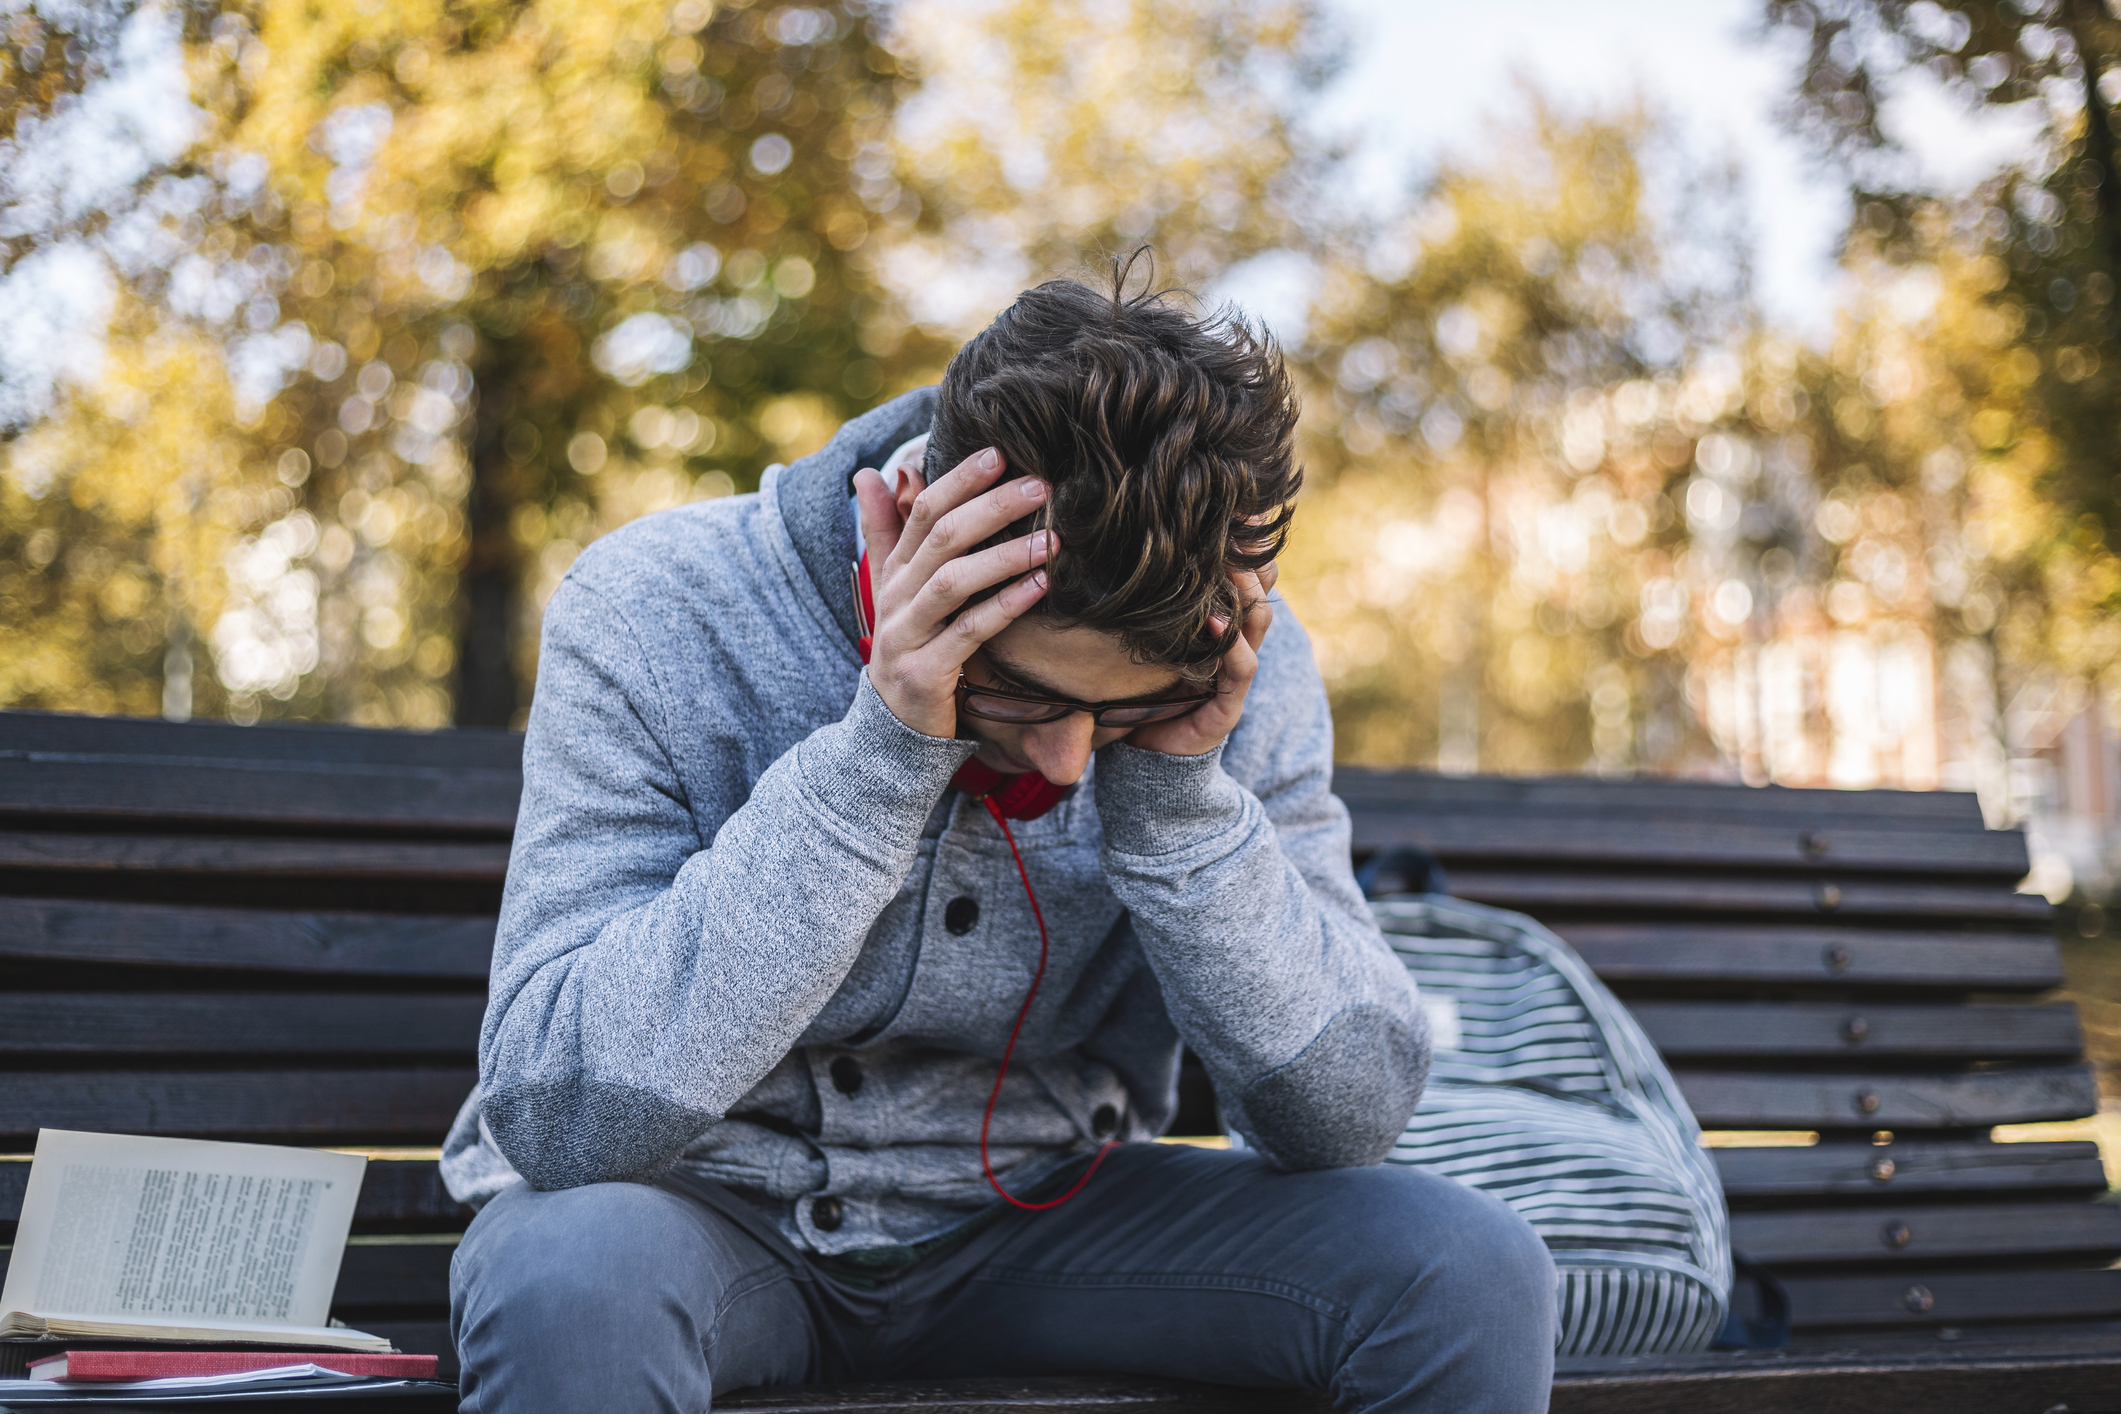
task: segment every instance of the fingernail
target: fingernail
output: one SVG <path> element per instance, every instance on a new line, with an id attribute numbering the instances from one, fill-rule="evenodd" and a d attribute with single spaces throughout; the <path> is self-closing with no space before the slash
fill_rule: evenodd
<path id="1" fill-rule="evenodd" d="M 1050 536 L 1048 532 L 1041 531 L 1032 536 L 1030 546 L 1033 553 L 1043 553 L 1049 550 L 1050 544 Z"/>
<path id="2" fill-rule="evenodd" d="M 984 473 L 994 471 L 1000 465 L 1000 458 L 997 451 L 991 448 L 983 451 L 979 454 L 977 465 L 978 470 Z"/>
<path id="3" fill-rule="evenodd" d="M 1044 571 L 1036 571 L 1030 577 L 1030 581 L 1035 589 L 1042 591 L 1047 587 L 1047 577 Z"/>
<path id="4" fill-rule="evenodd" d="M 1048 492 L 1045 483 L 1035 478 L 1027 477 L 1024 481 L 1024 495 L 1026 499 L 1033 502 L 1042 501 Z"/>

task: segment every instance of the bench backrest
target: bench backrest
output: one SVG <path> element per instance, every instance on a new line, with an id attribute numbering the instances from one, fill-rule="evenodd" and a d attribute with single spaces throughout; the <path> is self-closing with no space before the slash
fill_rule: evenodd
<path id="1" fill-rule="evenodd" d="M 370 1163 L 333 1314 L 411 1350 L 445 1354 L 448 1245 L 470 1216 L 441 1190 L 431 1153 L 471 1086 L 494 928 L 520 785 L 520 737 L 504 732 L 399 733 L 320 727 L 257 728 L 0 713 L 0 1062 L 0 1153 L 28 1154 L 40 1126 L 414 1152 Z M 28 1164 L 0 1163 L 0 1241 L 10 1240 Z"/>
<path id="2" fill-rule="evenodd" d="M 1416 843 L 1441 857 L 1457 895 L 1530 913 L 1566 937 L 1633 1008 L 1666 1055 L 1707 1129 L 1818 1131 L 1817 1145 L 1718 1149 L 1738 1248 L 1786 1278 L 1802 1326 L 1940 1325 L 2121 1316 L 2121 1220 L 2089 1143 L 1992 1144 L 1990 1126 L 2091 1114 L 2097 1099 L 2073 1008 L 2038 1000 L 2061 980 L 2046 902 L 2014 891 L 2027 863 L 2021 836 L 1987 829 L 1967 795 L 1762 789 L 1674 782 L 1465 778 L 1349 770 L 1336 783 L 1354 814 L 1356 854 Z M 448 1243 L 469 1217 L 440 1191 L 430 1153 L 471 1084 L 490 947 L 519 787 L 520 738 L 500 732 L 397 733 L 318 727 L 253 728 L 0 713 L 0 1073 L 0 1153 L 26 1154 L 43 1125 L 409 1151 L 371 1164 L 335 1313 L 411 1348 L 444 1351 Z M 12 1223 L 27 1165 L 0 1162 L 0 1224 Z"/>
<path id="3" fill-rule="evenodd" d="M 1754 788 L 1674 781 L 1513 780 L 1342 770 L 1335 785 L 1354 815 L 1356 853 L 1413 843 L 1443 860 L 1453 894 L 1534 915 L 1564 937 L 1632 1009 L 1671 1066 L 1706 1130 L 1817 1132 L 1817 1144 L 1718 1148 L 1736 1248 L 1786 1281 L 1799 1327 L 1956 1326 L 1991 1320 L 2087 1320 L 2121 1315 L 2121 1273 L 2099 1269 L 2121 1250 L 2121 1208 L 2100 1201 L 2107 1179 L 2091 1142 L 1992 1143 L 1991 1127 L 2092 1115 L 2099 1101 L 2074 1005 L 2041 1000 L 2063 981 L 2049 904 L 2015 888 L 2029 866 L 2022 834 L 1987 829 L 1971 794 Z"/>

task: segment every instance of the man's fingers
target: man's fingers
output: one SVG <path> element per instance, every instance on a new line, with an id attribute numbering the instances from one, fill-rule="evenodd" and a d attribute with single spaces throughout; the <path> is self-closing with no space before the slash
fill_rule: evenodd
<path id="1" fill-rule="evenodd" d="M 1279 570 L 1278 561 L 1271 561 L 1258 572 L 1258 579 L 1263 593 L 1271 593 L 1278 580 Z"/>
<path id="2" fill-rule="evenodd" d="M 991 639 L 1036 604 L 1047 590 L 1047 575 L 1041 569 L 1020 578 L 989 598 L 960 614 L 938 637 L 938 645 L 947 643 L 947 653 L 953 662 L 961 664 L 971 651 Z"/>
<path id="3" fill-rule="evenodd" d="M 1274 568 L 1271 563 L 1262 572 L 1232 571 L 1230 578 L 1237 592 L 1242 615 L 1241 634 L 1254 650 L 1259 647 L 1272 620 L 1272 610 L 1266 599 L 1271 588 L 1272 576 L 1266 572 Z"/>
<path id="4" fill-rule="evenodd" d="M 901 535 L 904 523 L 895 500 L 885 487 L 881 476 L 876 470 L 864 468 L 856 473 L 853 484 L 865 547 L 872 566 L 881 566 L 889 559 Z"/>
<path id="5" fill-rule="evenodd" d="M 903 543 L 902 561 L 912 572 L 912 584 L 924 584 L 949 561 L 965 555 L 972 547 L 1033 512 L 1046 501 L 1047 486 L 1036 478 L 1022 477 L 997 486 L 965 503 L 956 506 L 934 521 L 917 546 Z"/>
<path id="6" fill-rule="evenodd" d="M 915 623 L 937 626 L 976 592 L 1046 563 L 1054 539 L 1049 532 L 1040 531 L 973 554 L 946 561 L 930 576 L 912 601 Z"/>
<path id="7" fill-rule="evenodd" d="M 990 487 L 1003 470 L 1004 462 L 998 450 L 987 448 L 970 456 L 930 486 L 925 486 L 915 494 L 905 518 L 905 530 L 898 544 L 900 563 L 908 563 L 920 550 L 936 527 L 948 514 Z"/>
<path id="8" fill-rule="evenodd" d="M 1246 615 L 1241 637 L 1254 653 L 1259 649 L 1272 622 L 1273 612 L 1271 606 L 1263 596 Z"/>
<path id="9" fill-rule="evenodd" d="M 1245 636 L 1241 636 L 1223 660 L 1218 678 L 1226 694 L 1243 694 L 1257 672 L 1258 662 L 1256 651 Z M 1242 697 L 1238 696 L 1230 705 L 1241 705 Z"/>

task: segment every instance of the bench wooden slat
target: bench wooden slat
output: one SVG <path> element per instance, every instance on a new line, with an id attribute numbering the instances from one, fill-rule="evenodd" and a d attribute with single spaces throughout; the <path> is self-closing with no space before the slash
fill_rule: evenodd
<path id="1" fill-rule="evenodd" d="M 141 757 L 28 757 L 0 755 L 0 821 L 37 824 L 111 822 L 139 825 L 192 822 L 218 829 L 288 827 L 400 833 L 427 836 L 467 835 L 506 838 L 512 829 L 521 787 L 519 774 L 513 771 Z"/>
<path id="2" fill-rule="evenodd" d="M 1918 1345 L 1875 1334 L 1837 1340 L 1831 1348 L 1563 1360 L 1556 1372 L 1551 1414 L 1915 1414 L 1996 1414 L 2000 1410 L 2114 1411 L 2111 1393 L 2121 1385 L 2121 1344 L 2111 1336 L 2062 1341 L 2031 1334 L 2011 1341 L 1947 1344 L 1926 1338 Z M 1012 1379 L 913 1380 L 826 1386 L 777 1386 L 733 1391 L 716 1399 L 716 1408 L 755 1414 L 1331 1414 L 1330 1398 L 1314 1391 L 1252 1389 L 1132 1377 L 1050 1376 Z"/>
<path id="3" fill-rule="evenodd" d="M 201 1055 L 370 1055 L 378 1057 L 475 1051 L 483 997 L 292 993 L 50 993 L 23 994 L 11 1009 L 8 1026 L 0 1031 L 0 1054 L 34 1055 L 167 1053 Z M 2082 1050 L 2075 1010 L 2067 1004 L 2033 1008 L 1879 1006 L 1815 1003 L 1722 1003 L 1638 1002 L 1631 1008 L 1667 1059 L 1795 1056 L 2070 1057 Z M 1847 1038 L 1855 1020 L 1868 1028 L 1856 1043 Z"/>
<path id="4" fill-rule="evenodd" d="M 1567 921 L 1555 929 L 1608 982 L 1830 983 L 1839 986 L 1923 987 L 1994 991 L 2044 991 L 2063 984 L 2060 949 L 2050 933 L 1954 932 L 1848 928 L 1840 926 L 1752 926 L 1725 924 Z"/>
<path id="5" fill-rule="evenodd" d="M 1970 792 L 1864 791 L 1754 787 L 1664 779 L 1522 778 L 1486 776 L 1453 777 L 1424 772 L 1340 767 L 1334 772 L 1333 789 L 1352 809 L 1379 802 L 1396 809 L 1417 810 L 1441 815 L 1499 813 L 1546 819 L 1575 816 L 1602 822 L 1607 828 L 1622 829 L 1653 819 L 1731 817 L 1746 821 L 1774 819 L 1826 827 L 1859 820 L 1933 826 L 1974 832 L 1986 829 L 1977 797 Z"/>
<path id="6" fill-rule="evenodd" d="M 472 1210 L 454 1200 L 443 1186 L 437 1162 L 424 1159 L 371 1159 L 367 1165 L 355 1217 L 355 1232 L 380 1230 L 443 1231 L 462 1229 L 471 1220 Z"/>
<path id="7" fill-rule="evenodd" d="M 1885 1333 L 1836 1337 L 1823 1348 L 1765 1352 L 1720 1352 L 1697 1355 L 1627 1357 L 1563 1362 L 1555 1382 L 1550 1414 L 1895 1414 L 1996 1414 L 2000 1411 L 2113 1411 L 2112 1391 L 2121 1387 L 2121 1342 L 2109 1335 L 2074 1342 L 2032 1329 L 2008 1339 L 1943 1343 L 1926 1333 L 1897 1338 Z M 746 1408 L 749 1391 L 717 1401 L 717 1407 Z"/>
<path id="8" fill-rule="evenodd" d="M 34 993 L 15 997 L 6 1027 L 0 1029 L 0 1055 L 63 1057 L 96 1054 L 131 1056 L 154 1053 L 189 1056 L 364 1056 L 389 1064 L 410 1056 L 474 1060 L 485 1003 L 483 996 L 240 993 L 234 994 L 141 993 Z"/>
<path id="9" fill-rule="evenodd" d="M 362 1308 L 424 1306 L 447 1308 L 449 1300 L 448 1275 L 455 1245 L 422 1241 L 403 1245 L 349 1245 L 345 1251 L 331 1305 L 335 1311 Z"/>
<path id="10" fill-rule="evenodd" d="M 353 727 L 322 723 L 266 723 L 247 727 L 212 721 L 174 723 L 152 718 L 93 717 L 71 714 L 8 711 L 0 714 L 0 753 L 176 757 L 245 761 L 278 761 L 326 764 L 520 770 L 523 734 L 499 729 L 459 728 L 431 731 Z"/>
<path id="11" fill-rule="evenodd" d="M 1793 1329 L 1810 1329 L 1900 1325 L 1940 1326 L 1983 1321 L 2020 1320 L 2084 1320 L 2121 1316 L 2121 1270 L 1979 1270 L 1914 1271 L 1904 1274 L 1782 1276 L 1790 1297 Z"/>
<path id="12" fill-rule="evenodd" d="M 1725 1148 L 1712 1151 L 1726 1195 L 1733 1200 L 1772 1200 L 1871 1197 L 1896 1201 L 1904 1194 L 1931 1196 L 1967 1192 L 2101 1192 L 2108 1184 L 2097 1146 L 2087 1141 L 1998 1144 L 1984 1141 L 1911 1141 L 1882 1146 L 1838 1142 L 1789 1148 Z"/>
<path id="13" fill-rule="evenodd" d="M 0 830 L 0 870 L 56 875 L 124 876 L 142 874 L 173 874 L 197 877 L 226 876 L 235 881 L 264 878 L 445 882 L 500 886 L 504 880 L 510 846 L 503 842 L 411 841 L 296 836 L 292 837 L 94 833 L 35 830 Z"/>
<path id="14" fill-rule="evenodd" d="M 1745 876 L 1686 876 L 1542 870 L 1508 871 L 1485 865 L 1450 871 L 1451 893 L 1462 898 L 1543 916 L 1550 911 L 1717 915 L 1963 920 L 1971 922 L 2044 923 L 2053 909 L 2044 897 L 1971 884 L 1825 878 L 1816 881 Z"/>
<path id="15" fill-rule="evenodd" d="M 1756 1261 L 1791 1265 L 2070 1255 L 2089 1258 L 2121 1253 L 2121 1211 L 2104 1204 L 2080 1203 L 1947 1208 L 1871 1209 L 1849 1212 L 1737 1214 L 1733 1224 L 1733 1245 Z M 420 1242 L 406 1245 L 354 1245 L 347 1248 L 333 1304 L 335 1308 L 446 1304 L 451 1244 Z M 1877 1278 L 1856 1278 L 1866 1284 L 1822 1307 L 1797 1306 L 1807 1325 L 1844 1324 L 1840 1309 L 1861 1305 L 1871 1320 L 1916 1318 L 1922 1311 L 1876 1312 Z M 1886 1233 L 1903 1225 L 1911 1235 L 1904 1246 L 1892 1247 Z M 1898 1300 L 1908 1281 L 1927 1281 L 1918 1275 L 1904 1278 L 1892 1298 Z M 2121 1286 L 2102 1294 L 2102 1301 L 2121 1301 Z M 2092 1314 L 2074 1305 L 2054 1314 Z"/>
<path id="16" fill-rule="evenodd" d="M 448 1308 L 448 1267 L 455 1246 L 423 1242 L 405 1245 L 349 1245 L 344 1252 L 331 1306 L 334 1312 L 363 1308 L 420 1306 Z M 0 1278 L 4 1278 L 11 1253 L 0 1249 Z"/>
<path id="17" fill-rule="evenodd" d="M 1964 1128 L 2084 1117 L 2098 1112 L 2097 1089 L 2090 1064 L 1949 1075 L 1859 1075 L 1679 1070 L 1674 1073 L 1685 1097 L 1703 1127 L 1741 1129 L 1813 1129 L 1850 1128 L 1893 1129 Z"/>
<path id="18" fill-rule="evenodd" d="M 438 979 L 483 983 L 488 976 L 495 924 L 491 916 L 404 915 L 381 913 L 293 912 L 179 905 L 129 904 L 0 897 L 0 960 L 124 964 L 233 971 Z"/>
<path id="19" fill-rule="evenodd" d="M 1718 1149 L 1712 1152 L 1728 1196 L 1740 1202 L 1802 1198 L 1865 1199 L 1896 1203 L 1906 1196 L 1933 1199 L 1988 1191 L 2080 1195 L 2104 1192 L 2106 1179 L 2096 1145 L 2086 1142 L 1995 1144 L 1985 1142 L 1912 1140 L 1886 1146 L 1826 1144 L 1803 1148 Z M 369 1162 L 356 1216 L 356 1230 L 442 1230 L 463 1227 L 470 1213 L 446 1194 L 433 1160 L 377 1159 Z M 28 1164 L 0 1162 L 0 1226 L 16 1221 Z M 1874 1167 L 1882 1157 L 1894 1160 L 1887 1177 L 1877 1178 Z"/>
<path id="20" fill-rule="evenodd" d="M 408 1319 L 396 1317 L 380 1319 L 367 1315 L 356 1321 L 348 1313 L 337 1316 L 358 1328 L 388 1340 L 399 1350 L 406 1353 L 431 1354 L 438 1356 L 437 1377 L 446 1380 L 456 1380 L 462 1370 L 453 1345 L 448 1319 L 440 1313 L 429 1319 Z M 454 1406 L 446 1406 L 436 1414 L 454 1414 Z M 401 1407 L 393 1402 L 388 1408 L 394 1412 Z"/>
<path id="21" fill-rule="evenodd" d="M 1668 1062 L 1712 1058 L 1888 1057 L 2075 1058 L 2083 1052 L 2083 1037 L 2074 1005 L 2067 1004 L 2022 1007 L 1798 1002 L 1682 1002 L 1642 1000 L 1628 1006 Z"/>
<path id="22" fill-rule="evenodd" d="M 2089 1258 L 2121 1255 L 2121 1208 L 2109 1203 L 2053 1202 L 2045 1203 L 1872 1207 L 1735 1213 L 1731 1219 L 1732 1246 L 1754 1261 L 1770 1264 L 1876 1264 L 1882 1262 L 2048 1256 Z"/>
<path id="23" fill-rule="evenodd" d="M 441 1185 L 438 1165 L 432 1160 L 371 1159 L 367 1165 L 354 1217 L 354 1232 L 389 1231 L 437 1232 L 461 1230 L 471 1220 L 471 1210 L 455 1202 Z M 19 1216 L 30 1167 L 26 1161 L 0 1161 L 0 1241 L 11 1241 L 11 1231 Z"/>
<path id="24" fill-rule="evenodd" d="M 772 1387 L 748 1389 L 717 1398 L 716 1405 L 780 1414 L 824 1414 L 828 1411 L 859 1411 L 870 1414 L 946 1409 L 952 1414 L 1029 1414 L 1034 1411 L 1066 1411 L 1070 1414 L 1125 1414 L 1153 1410 L 1184 1414 L 1330 1414 L 1332 1406 L 1326 1395 L 1314 1391 L 1258 1389 L 1131 1376 L 1082 1376 L 867 1382 L 828 1387 Z"/>
<path id="25" fill-rule="evenodd" d="M 30 1151 L 39 1127 L 180 1136 L 318 1143 L 438 1143 L 476 1079 L 475 1068 L 316 1070 L 278 1068 L 270 1071 L 104 1071 L 36 1072 L 0 1087 L 0 1142 L 23 1154 Z"/>
<path id="26" fill-rule="evenodd" d="M 1823 870 L 1952 875 L 2012 883 L 2026 875 L 2030 862 L 2023 836 L 2015 833 L 1852 829 L 1810 830 L 1719 822 L 1712 828 L 1667 819 L 1630 823 L 1622 828 L 1589 826 L 1583 821 L 1499 815 L 1448 815 L 1368 807 L 1352 811 L 1353 849 L 1362 854 L 1396 846 L 1419 845 L 1450 865 L 1511 862 L 1541 865 L 1658 865 L 1684 869 L 1735 868 L 1816 874 Z"/>

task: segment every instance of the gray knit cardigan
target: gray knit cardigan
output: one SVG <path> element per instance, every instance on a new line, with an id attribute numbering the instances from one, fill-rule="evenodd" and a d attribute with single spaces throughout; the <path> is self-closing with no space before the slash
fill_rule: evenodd
<path id="1" fill-rule="evenodd" d="M 825 1253 L 925 1239 L 996 1200 L 980 1171 L 977 1134 L 998 1061 L 1037 960 L 1038 934 L 999 831 L 948 783 L 974 746 L 906 728 L 879 699 L 857 660 L 847 479 L 929 425 L 935 392 L 924 388 L 847 424 L 823 451 L 768 475 L 761 491 L 649 515 L 586 549 L 549 603 L 524 757 L 524 795 L 503 899 L 475 1090 L 447 1141 L 443 1176 L 456 1197 L 476 1204 L 517 1180 L 548 1188 L 649 1177 L 682 1163 L 759 1203 L 798 1246 Z M 1326 698 L 1302 629 L 1279 602 L 1241 724 L 1220 750 L 1192 759 L 1109 745 L 1067 802 L 1016 830 L 1051 932 L 1051 963 L 994 1116 L 993 1160 L 1016 1190 L 1107 1138 L 1149 1140 L 1170 1123 L 1181 1044 L 1205 1061 L 1229 1122 L 1272 1163 L 1291 1169 L 1370 1164 L 1387 1154 L 1415 1106 L 1428 1066 L 1428 1038 L 1413 984 L 1380 935 L 1350 874 L 1348 814 L 1330 791 L 1331 736 Z"/>

